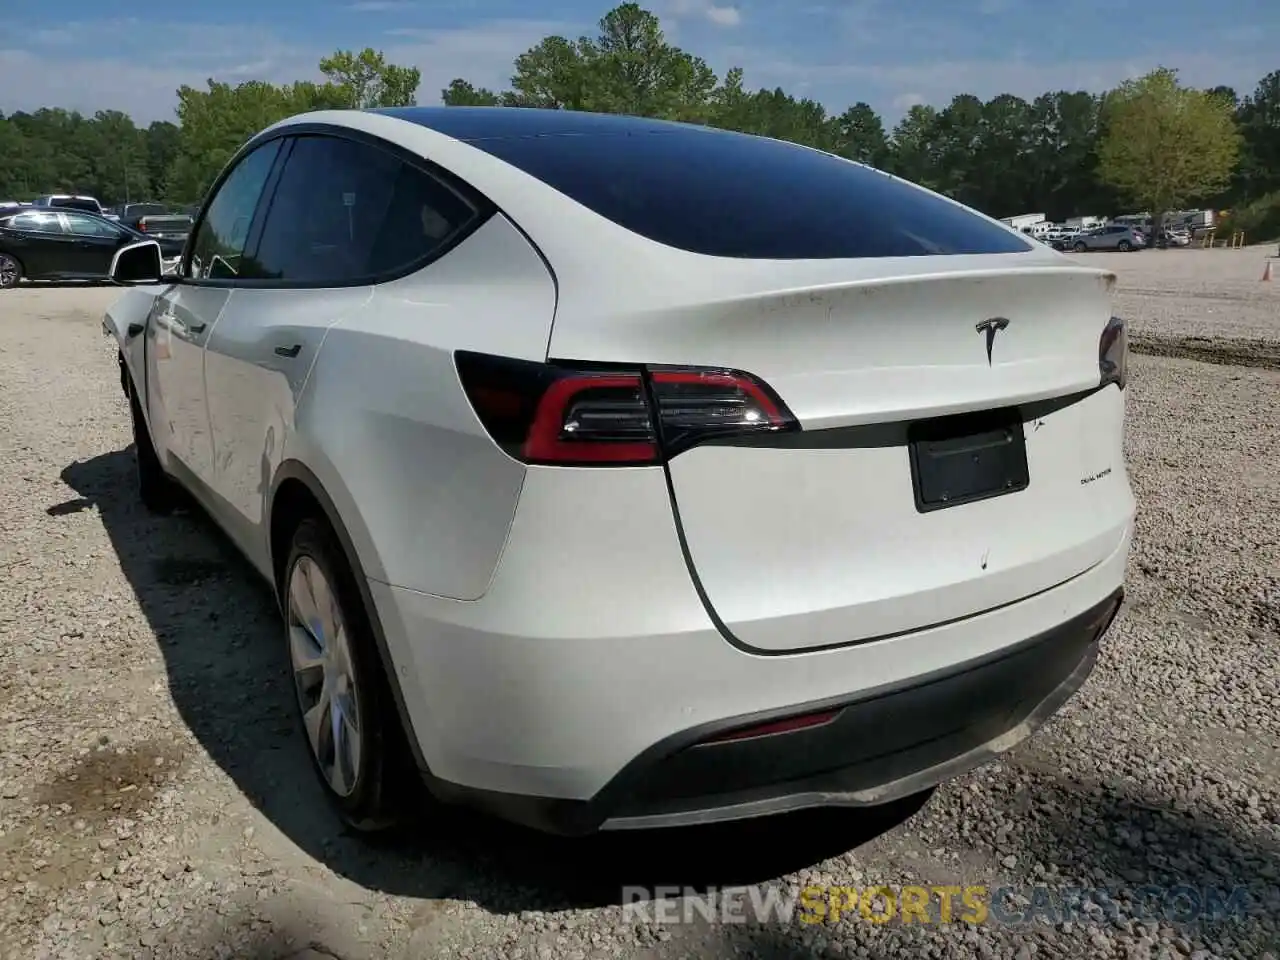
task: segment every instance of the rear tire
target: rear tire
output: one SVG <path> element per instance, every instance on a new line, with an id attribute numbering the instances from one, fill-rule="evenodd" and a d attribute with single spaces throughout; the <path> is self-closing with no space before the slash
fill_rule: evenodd
<path id="1" fill-rule="evenodd" d="M 339 544 L 327 523 L 317 518 L 305 518 L 296 527 L 279 589 L 286 630 L 286 647 L 301 727 L 322 789 L 346 825 L 362 834 L 382 834 L 403 824 L 407 799 L 422 791 L 417 782 L 387 680 L 383 672 L 370 622 L 352 571 Z"/>
<path id="2" fill-rule="evenodd" d="M 173 512 L 182 502 L 181 492 L 174 481 L 165 473 L 151 438 L 136 391 L 130 382 L 128 393 L 130 405 L 134 440 L 137 484 L 140 499 L 148 511 L 160 515 L 166 515 Z"/>
<path id="3" fill-rule="evenodd" d="M 9 289 L 16 287 L 22 276 L 23 271 L 21 263 L 14 257 L 8 254 L 0 253 L 0 289 Z"/>
<path id="4" fill-rule="evenodd" d="M 1132 248 L 1131 243 L 1127 240 L 1121 240 L 1118 244 L 1118 248 L 1119 252 L 1130 252 Z"/>
<path id="5" fill-rule="evenodd" d="M 1086 251 L 1087 247 L 1083 242 L 1077 241 L 1072 248 L 1075 253 L 1082 253 Z"/>

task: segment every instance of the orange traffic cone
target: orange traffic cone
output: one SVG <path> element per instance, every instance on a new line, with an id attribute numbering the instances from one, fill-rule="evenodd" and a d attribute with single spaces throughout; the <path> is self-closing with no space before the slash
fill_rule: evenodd
<path id="1" fill-rule="evenodd" d="M 1268 282 L 1272 280 L 1272 261 L 1268 259 L 1260 282 Z"/>

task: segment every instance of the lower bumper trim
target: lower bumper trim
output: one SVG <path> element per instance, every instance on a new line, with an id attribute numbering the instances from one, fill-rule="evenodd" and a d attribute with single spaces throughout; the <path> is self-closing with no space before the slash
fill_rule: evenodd
<path id="1" fill-rule="evenodd" d="M 1057 627 L 987 657 L 851 698 L 792 706 L 785 715 L 838 710 L 836 718 L 826 724 L 762 736 L 714 741 L 718 734 L 779 720 L 779 712 L 735 718 L 682 732 L 642 752 L 591 800 L 563 800 L 475 790 L 427 777 L 429 789 L 441 800 L 465 804 L 544 832 L 579 836 L 601 830 L 645 829 L 715 823 L 827 806 L 870 806 L 888 803 L 923 791 L 989 761 L 1032 735 L 1084 685 L 1096 662 L 1101 641 L 1123 603 L 1123 590 L 1117 590 L 1102 602 Z"/>

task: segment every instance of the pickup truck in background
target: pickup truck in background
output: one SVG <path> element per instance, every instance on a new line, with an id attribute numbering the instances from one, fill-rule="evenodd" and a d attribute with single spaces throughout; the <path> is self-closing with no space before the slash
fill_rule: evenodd
<path id="1" fill-rule="evenodd" d="M 121 223 L 133 229 L 138 229 L 138 222 L 145 216 L 167 215 L 171 212 L 171 208 L 164 204 L 153 202 L 135 202 L 118 205 L 112 211 Z"/>
<path id="2" fill-rule="evenodd" d="M 174 269 L 183 252 L 193 223 L 192 217 L 182 214 L 149 214 L 137 218 L 133 228 L 150 239 L 154 239 L 159 243 L 166 270 Z"/>

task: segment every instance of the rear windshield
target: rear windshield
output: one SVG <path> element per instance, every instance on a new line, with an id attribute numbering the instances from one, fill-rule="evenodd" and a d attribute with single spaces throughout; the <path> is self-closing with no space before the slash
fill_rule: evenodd
<path id="1" fill-rule="evenodd" d="M 512 164 L 617 224 L 657 242 L 700 254 L 737 258 L 789 260 L 1012 253 L 1033 249 L 1028 242 L 971 211 L 881 172 L 793 144 L 699 127 L 654 127 L 634 132 L 600 132 L 469 139 L 470 144 Z"/>
<path id="2" fill-rule="evenodd" d="M 72 209 L 95 213 L 101 213 L 101 208 L 97 202 L 91 199 L 73 198 L 55 198 L 50 201 L 50 207 L 66 209 Z"/>

